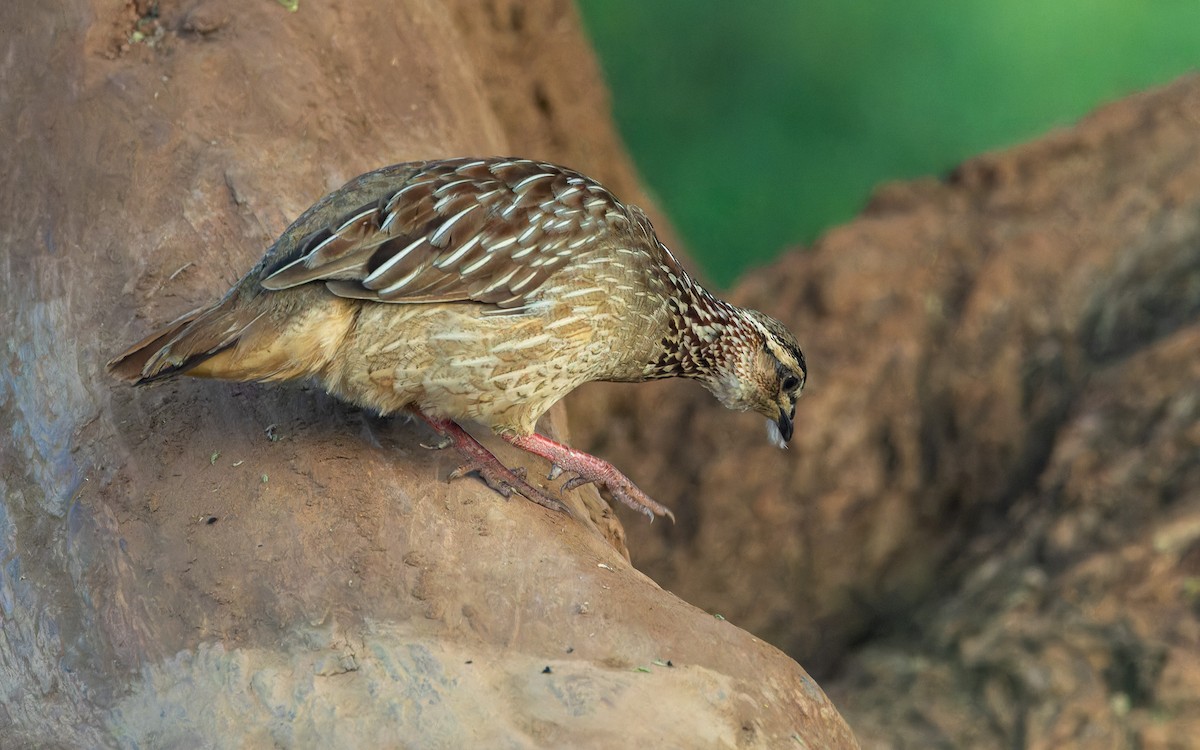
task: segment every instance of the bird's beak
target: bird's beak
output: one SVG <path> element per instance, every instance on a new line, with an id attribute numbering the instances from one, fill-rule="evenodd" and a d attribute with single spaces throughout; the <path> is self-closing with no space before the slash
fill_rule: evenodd
<path id="1" fill-rule="evenodd" d="M 794 426 L 792 415 L 785 413 L 781 410 L 778 418 L 776 422 L 780 435 L 785 443 L 790 442 L 793 436 Z"/>
<path id="2" fill-rule="evenodd" d="M 793 411 L 789 414 L 780 409 L 779 414 L 776 420 L 767 419 L 766 423 L 769 441 L 777 447 L 782 449 L 786 449 L 787 445 L 793 434 L 793 427 L 794 407 Z"/>

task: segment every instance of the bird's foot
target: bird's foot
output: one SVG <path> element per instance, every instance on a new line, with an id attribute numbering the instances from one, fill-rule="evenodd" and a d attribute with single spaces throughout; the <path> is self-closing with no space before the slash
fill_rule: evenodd
<path id="1" fill-rule="evenodd" d="M 526 481 L 527 471 L 523 468 L 509 469 L 484 446 L 454 422 L 450 420 L 433 419 L 421 413 L 416 412 L 427 424 L 441 435 L 439 443 L 428 447 L 440 449 L 454 446 L 466 461 L 449 475 L 450 481 L 474 472 L 492 489 L 507 499 L 514 491 L 532 501 L 549 509 L 562 512 L 568 512 L 566 507 L 559 501 Z"/>
<path id="2" fill-rule="evenodd" d="M 504 497 L 509 499 L 514 491 L 530 500 L 551 510 L 562 512 L 568 512 L 564 505 L 541 490 L 526 481 L 527 472 L 522 468 L 510 469 L 489 453 L 487 459 L 464 453 L 468 460 L 450 473 L 449 480 L 457 479 L 474 472 L 492 489 Z"/>
<path id="3" fill-rule="evenodd" d="M 552 462 L 551 478 L 555 478 L 565 470 L 576 475 L 563 484 L 564 492 L 588 483 L 594 483 L 599 487 L 606 489 L 613 498 L 646 515 L 652 520 L 657 516 L 664 516 L 674 522 L 674 515 L 669 509 L 653 500 L 609 462 L 534 433 L 528 436 L 504 436 L 505 440 L 522 449 L 548 459 Z"/>

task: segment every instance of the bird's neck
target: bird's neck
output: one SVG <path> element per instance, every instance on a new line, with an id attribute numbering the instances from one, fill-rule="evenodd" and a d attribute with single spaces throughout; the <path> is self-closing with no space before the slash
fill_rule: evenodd
<path id="1" fill-rule="evenodd" d="M 645 366 L 643 377 L 648 380 L 675 377 L 683 377 L 710 382 L 726 377 L 739 355 L 738 347 L 744 347 L 757 334 L 741 309 L 712 295 L 684 272 L 671 278 L 674 294 L 668 295 L 671 312 L 666 333 L 656 359 Z"/>

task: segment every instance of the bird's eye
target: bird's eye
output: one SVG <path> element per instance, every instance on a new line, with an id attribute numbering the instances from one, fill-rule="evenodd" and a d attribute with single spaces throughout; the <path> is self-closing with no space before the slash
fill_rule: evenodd
<path id="1" fill-rule="evenodd" d="M 785 391 L 791 391 L 797 388 L 799 384 L 799 379 L 794 375 L 789 375 L 782 381 L 782 389 Z"/>

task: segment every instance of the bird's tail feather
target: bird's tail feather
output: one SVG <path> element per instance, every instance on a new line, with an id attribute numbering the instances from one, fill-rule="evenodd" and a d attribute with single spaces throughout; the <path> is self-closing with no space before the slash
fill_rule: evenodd
<path id="1" fill-rule="evenodd" d="M 258 317 L 254 312 L 231 304 L 228 298 L 215 306 L 195 310 L 184 315 L 140 341 L 107 363 L 107 370 L 118 378 L 136 384 L 143 384 L 185 373 L 237 343 L 244 332 Z"/>

